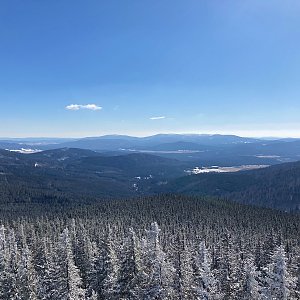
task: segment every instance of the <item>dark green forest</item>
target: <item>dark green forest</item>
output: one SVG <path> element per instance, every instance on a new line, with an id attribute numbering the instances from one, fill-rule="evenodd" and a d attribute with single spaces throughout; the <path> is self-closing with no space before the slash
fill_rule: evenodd
<path id="1" fill-rule="evenodd" d="M 0 217 L 2 226 L 0 230 L 0 285 L 1 299 L 179 299 L 299 299 L 300 263 L 300 216 L 264 208 L 247 206 L 218 198 L 168 195 L 115 200 L 99 200 L 79 204 L 59 202 L 46 204 L 38 203 L 2 203 Z"/>
<path id="2" fill-rule="evenodd" d="M 283 163 L 257 170 L 244 171 L 227 173 L 214 173 L 191 175 L 187 175 L 186 170 L 190 170 L 200 163 L 196 161 L 184 161 L 142 153 L 120 154 L 102 154 L 88 150 L 63 148 L 45 151 L 27 155 L 0 150 L 0 202 L 23 202 L 32 203 L 64 202 L 85 201 L 90 198 L 127 198 L 170 193 L 192 195 L 225 197 L 237 202 L 279 209 L 287 211 L 300 210 L 300 162 Z"/>

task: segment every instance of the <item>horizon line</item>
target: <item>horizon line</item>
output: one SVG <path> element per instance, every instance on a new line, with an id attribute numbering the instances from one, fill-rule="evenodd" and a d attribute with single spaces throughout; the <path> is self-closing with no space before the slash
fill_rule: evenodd
<path id="1" fill-rule="evenodd" d="M 142 138 L 151 137 L 159 135 L 181 135 L 208 136 L 217 136 L 215 135 L 224 136 L 234 136 L 243 138 L 272 139 L 300 139 L 300 136 L 281 135 L 275 136 L 277 135 L 241 135 L 233 133 L 217 133 L 219 132 L 211 133 L 199 133 L 187 132 L 183 133 L 169 132 L 167 133 L 161 132 L 157 133 L 141 135 L 121 134 L 115 133 L 109 134 L 93 135 L 71 136 L 18 136 L 12 136 L 0 137 L 0 140 L 9 140 L 32 139 L 77 139 L 94 138 L 98 138 L 110 136 L 124 136 L 136 138 Z"/>

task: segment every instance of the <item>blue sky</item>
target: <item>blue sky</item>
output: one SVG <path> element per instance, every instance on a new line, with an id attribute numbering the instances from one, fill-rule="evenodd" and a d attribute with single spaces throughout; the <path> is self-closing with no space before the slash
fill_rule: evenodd
<path id="1" fill-rule="evenodd" d="M 71 0 L 3 0 L 0 4 L 0 121 L 0 136 L 20 137 L 33 136 L 78 137 L 117 133 L 143 136 L 160 132 L 197 133 L 231 133 L 247 136 L 300 136 L 300 2 L 296 0 L 234 0 L 206 0 L 161 0 L 157 1 L 139 0 L 91 0 L 87 1 Z"/>

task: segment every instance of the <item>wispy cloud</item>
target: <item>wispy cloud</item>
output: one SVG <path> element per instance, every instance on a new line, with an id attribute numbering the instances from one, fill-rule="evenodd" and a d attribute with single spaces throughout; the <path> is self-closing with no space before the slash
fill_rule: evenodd
<path id="1" fill-rule="evenodd" d="M 156 116 L 154 117 L 150 117 L 150 120 L 159 120 L 167 118 L 164 116 Z"/>
<path id="2" fill-rule="evenodd" d="M 88 104 L 84 105 L 76 104 L 70 104 L 65 107 L 66 110 L 77 111 L 82 109 L 86 110 L 90 110 L 95 111 L 100 110 L 103 108 L 95 104 Z"/>

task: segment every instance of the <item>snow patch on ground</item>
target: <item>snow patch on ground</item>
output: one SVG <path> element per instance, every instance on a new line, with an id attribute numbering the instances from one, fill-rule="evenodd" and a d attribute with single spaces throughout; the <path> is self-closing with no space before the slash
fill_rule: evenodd
<path id="1" fill-rule="evenodd" d="M 9 149 L 5 149 L 11 152 L 13 152 L 25 154 L 29 154 L 41 152 L 43 150 L 35 149 L 22 148 L 20 149 L 13 150 Z"/>
<path id="2" fill-rule="evenodd" d="M 137 191 L 138 191 L 139 188 L 138 187 L 137 183 L 134 183 L 133 186 L 134 190 Z"/>
<path id="3" fill-rule="evenodd" d="M 261 158 L 280 158 L 280 156 L 276 155 L 257 155 L 254 157 Z"/>
<path id="4" fill-rule="evenodd" d="M 185 154 L 202 153 L 207 151 L 199 150 L 164 150 L 145 150 L 127 149 L 121 148 L 118 150 L 122 151 L 126 151 L 140 153 L 145 153 L 156 154 L 154 153 L 163 154 Z"/>
<path id="5" fill-rule="evenodd" d="M 269 167 L 269 165 L 242 165 L 242 166 L 222 167 L 217 166 L 207 167 L 195 167 L 194 169 L 190 170 L 185 170 L 185 172 L 191 175 L 192 174 L 212 173 L 223 173 L 236 172 L 250 170 L 259 169 Z"/>
<path id="6" fill-rule="evenodd" d="M 145 176 L 145 177 L 138 176 L 134 177 L 135 179 L 140 180 L 145 179 L 143 180 L 148 180 L 153 178 L 153 175 L 150 174 L 149 176 Z"/>
<path id="7" fill-rule="evenodd" d="M 59 158 L 58 161 L 64 161 L 70 158 L 66 156 L 66 157 Z"/>

